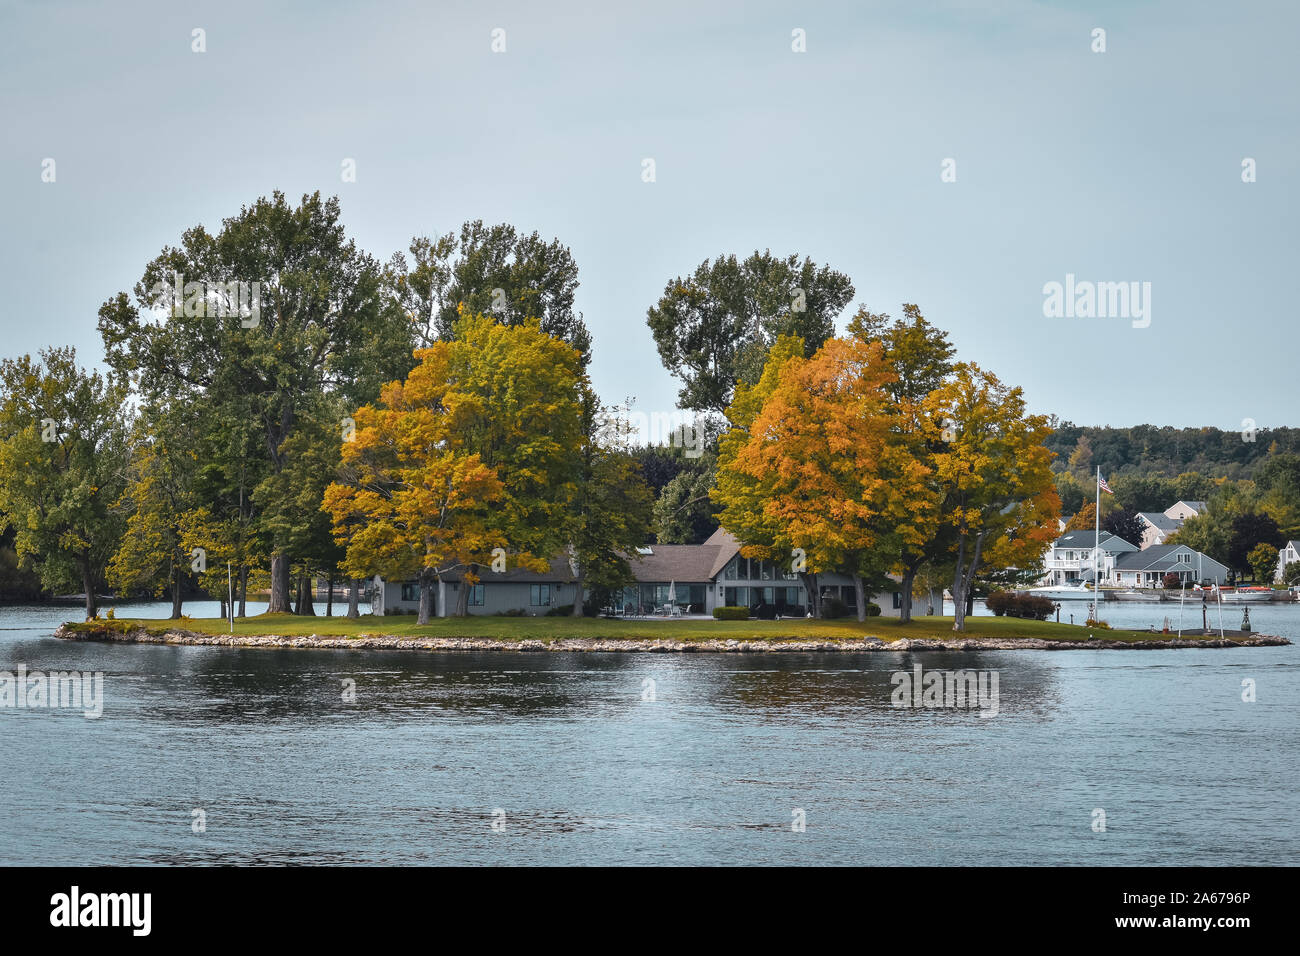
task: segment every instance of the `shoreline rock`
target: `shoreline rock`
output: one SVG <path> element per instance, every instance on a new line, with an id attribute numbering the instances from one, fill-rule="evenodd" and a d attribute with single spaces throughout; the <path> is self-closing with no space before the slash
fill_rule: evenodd
<path id="1" fill-rule="evenodd" d="M 574 638 L 545 641 L 535 639 L 511 640 L 484 638 L 403 637 L 367 634 L 360 637 L 247 635 L 209 635 L 172 627 L 158 634 L 139 627 L 128 632 L 106 627 L 92 631 L 64 625 L 55 630 L 54 637 L 66 640 L 176 645 L 294 649 L 379 649 L 451 651 L 606 652 L 689 653 L 896 652 L 1004 650 L 1141 650 L 1281 646 L 1293 643 L 1286 638 L 1258 635 L 1203 639 L 1176 638 L 1132 642 L 1100 639 L 1080 641 L 1054 641 L 1035 638 L 957 638 L 946 640 L 904 638 L 888 642 L 876 637 L 842 640 L 800 640 L 796 639 L 683 641 L 660 639 L 620 639 Z"/>

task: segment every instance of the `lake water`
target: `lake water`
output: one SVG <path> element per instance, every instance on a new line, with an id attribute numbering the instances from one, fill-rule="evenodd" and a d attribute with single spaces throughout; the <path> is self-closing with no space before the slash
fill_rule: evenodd
<path id="1" fill-rule="evenodd" d="M 103 716 L 92 720 L 73 710 L 0 707 L 0 863 L 783 864 L 1294 864 L 1300 860 L 1300 817 L 1294 794 L 1300 775 L 1300 646 L 1227 650 L 723 655 L 472 653 L 234 649 L 63 642 L 50 635 L 76 608 L 0 607 L 0 670 L 104 672 Z M 987 669 L 999 675 L 1000 713 L 988 720 L 974 710 L 891 707 L 892 672 L 924 669 Z M 1300 606 L 1251 608 L 1256 630 L 1300 639 Z M 1105 616 L 1115 624 L 1159 625 L 1169 605 L 1106 605 Z M 1243 680 L 1255 681 L 1257 702 L 1242 702 Z M 344 681 L 355 681 L 356 702 L 343 702 Z M 130 614 L 166 616 L 162 603 Z M 1105 832 L 1094 831 L 1095 810 L 1105 810 Z"/>

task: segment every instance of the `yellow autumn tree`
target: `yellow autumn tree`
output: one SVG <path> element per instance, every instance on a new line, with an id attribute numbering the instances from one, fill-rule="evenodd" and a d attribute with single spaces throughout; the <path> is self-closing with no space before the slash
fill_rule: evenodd
<path id="1" fill-rule="evenodd" d="M 355 433 L 343 445 L 341 476 L 326 489 L 323 507 L 331 516 L 336 540 L 346 548 L 343 571 L 358 578 L 377 573 L 392 580 L 415 579 L 420 587 L 419 623 L 427 623 L 432 612 L 432 587 L 445 575 L 457 571 L 468 586 L 476 581 L 480 567 L 504 556 L 515 565 L 544 571 L 550 558 L 568 542 L 571 522 L 566 509 L 574 493 L 577 454 L 582 439 L 581 396 L 585 380 L 579 353 L 563 341 L 541 332 L 536 322 L 504 327 L 483 316 L 463 315 L 454 338 L 414 352 L 420 363 L 404 381 L 384 385 L 379 402 L 355 412 Z M 461 587 L 455 613 L 466 613 L 468 587 Z"/>
<path id="2" fill-rule="evenodd" d="M 943 493 L 940 519 L 955 539 L 952 556 L 955 566 L 951 592 L 955 603 L 954 631 L 964 631 L 966 599 L 982 560 L 1011 563 L 1038 558 L 1055 534 L 1055 521 L 1061 507 L 1050 468 L 1052 453 L 1043 445 L 1050 432 L 1046 416 L 1028 414 L 1021 389 L 1005 386 L 995 376 L 971 363 L 957 365 L 953 379 L 932 392 L 926 400 L 928 418 L 947 423 L 945 447 L 934 455 L 935 476 Z"/>

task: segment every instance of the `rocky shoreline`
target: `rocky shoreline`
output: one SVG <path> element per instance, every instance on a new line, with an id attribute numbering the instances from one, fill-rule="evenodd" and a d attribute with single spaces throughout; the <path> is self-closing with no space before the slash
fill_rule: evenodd
<path id="1" fill-rule="evenodd" d="M 456 651 L 635 652 L 663 653 L 818 652 L 1028 650 L 1120 650 L 1253 647 L 1290 645 L 1286 638 L 1230 632 L 1232 637 L 1201 639 L 1172 638 L 1136 642 L 1098 639 L 1068 642 L 1027 638 L 931 640 L 905 638 L 889 642 L 873 636 L 858 640 L 716 640 L 694 641 L 574 638 L 548 641 L 481 638 L 416 638 L 369 634 L 360 637 L 213 635 L 172 628 L 156 633 L 140 627 L 126 632 L 111 628 L 89 630 L 61 625 L 53 636 L 68 640 L 179 645 L 298 649 L 378 649 Z"/>

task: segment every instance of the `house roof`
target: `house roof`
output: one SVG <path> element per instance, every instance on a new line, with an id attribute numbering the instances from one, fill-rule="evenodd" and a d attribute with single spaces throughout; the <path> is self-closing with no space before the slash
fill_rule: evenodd
<path id="1" fill-rule="evenodd" d="M 504 572 L 493 572 L 489 566 L 479 566 L 477 573 L 480 583 L 504 582 L 517 583 L 552 583 L 557 582 L 566 583 L 574 581 L 576 577 L 566 554 L 550 559 L 548 572 L 537 572 L 521 567 L 512 567 Z M 462 569 L 442 574 L 442 579 L 451 582 L 463 581 L 464 573 Z"/>
<path id="2" fill-rule="evenodd" d="M 1054 548 L 1079 548 L 1090 549 L 1096 546 L 1094 531 L 1075 530 L 1065 533 L 1052 544 Z M 1140 550 L 1136 546 L 1106 531 L 1102 531 L 1100 537 L 1100 545 L 1103 550 L 1114 553 Z"/>
<path id="3" fill-rule="evenodd" d="M 1123 571 L 1153 571 L 1158 572 L 1195 569 L 1198 565 L 1197 556 L 1202 570 L 1210 564 L 1221 568 L 1224 566 L 1207 555 L 1199 553 L 1184 545 L 1154 545 L 1144 550 L 1133 553 L 1126 553 L 1118 557 L 1115 564 L 1116 570 Z M 1180 562 L 1175 559 L 1176 554 L 1182 551 L 1190 552 L 1193 556 L 1192 562 Z"/>
<path id="4" fill-rule="evenodd" d="M 657 544 L 648 546 L 649 554 L 635 554 L 628 557 L 635 580 L 644 583 L 671 582 L 684 583 L 712 581 L 712 569 L 718 558 L 720 546 L 707 543 L 700 545 L 665 545 Z"/>
<path id="5" fill-rule="evenodd" d="M 1161 512 L 1138 512 L 1140 518 L 1158 530 L 1165 531 L 1177 531 L 1181 526 L 1183 519 L 1174 519 Z"/>

